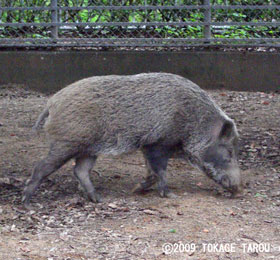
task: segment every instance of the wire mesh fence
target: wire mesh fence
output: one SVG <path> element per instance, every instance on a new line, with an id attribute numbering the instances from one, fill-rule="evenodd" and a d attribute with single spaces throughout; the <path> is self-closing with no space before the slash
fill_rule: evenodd
<path id="1" fill-rule="evenodd" d="M 239 46 L 271 46 L 280 47 L 280 1 L 274 0 L 171 0 L 101 0 L 97 1 L 91 0 L 1 0 L 0 5 L 0 46 L 6 47 L 41 46 L 65 46 L 88 47 L 121 46 L 126 47 L 149 46 L 184 46 L 201 46 L 216 45 Z"/>

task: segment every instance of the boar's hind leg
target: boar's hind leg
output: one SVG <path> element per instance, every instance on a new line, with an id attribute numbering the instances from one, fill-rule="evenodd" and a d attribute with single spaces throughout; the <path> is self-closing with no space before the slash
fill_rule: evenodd
<path id="1" fill-rule="evenodd" d="M 170 155 L 169 150 L 164 147 L 156 145 L 148 145 L 150 146 L 146 146 L 143 150 L 143 153 L 147 163 L 148 173 L 148 175 L 145 182 L 140 184 L 144 189 L 146 189 L 150 186 L 154 184 L 156 182 L 158 182 L 158 190 L 161 197 L 169 197 L 169 192 L 166 181 L 166 170 L 168 162 Z M 150 170 L 150 175 L 149 173 Z"/>
<path id="2" fill-rule="evenodd" d="M 27 184 L 24 190 L 22 200 L 24 204 L 28 209 L 30 201 L 30 200 L 33 195 L 43 180 L 45 178 L 57 170 L 70 159 L 71 159 L 73 155 L 73 151 L 68 151 L 65 149 L 63 149 L 63 145 L 62 145 L 58 143 L 51 145 L 48 155 L 43 159 L 36 164 L 33 170 L 33 172 L 30 180 L 27 181 Z"/>
<path id="3" fill-rule="evenodd" d="M 90 200 L 94 202 L 100 202 L 100 198 L 96 192 L 94 187 L 90 179 L 89 174 L 94 165 L 97 158 L 96 156 L 83 156 L 85 157 L 80 157 L 76 159 L 76 164 L 74 168 L 74 175 L 76 176 L 84 190 L 85 190 Z"/>

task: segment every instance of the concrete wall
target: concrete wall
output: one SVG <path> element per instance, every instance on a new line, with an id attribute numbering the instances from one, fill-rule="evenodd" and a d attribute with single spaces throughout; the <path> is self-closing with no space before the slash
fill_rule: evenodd
<path id="1" fill-rule="evenodd" d="M 57 52 L 39 51 L 0 51 L 0 84 L 13 83 L 19 83 L 27 85 L 31 88 L 45 92 L 53 92 L 77 80 L 87 77 L 97 75 L 120 74 L 134 74 L 142 72 L 169 72 L 181 75 L 190 79 L 205 89 L 226 89 L 240 91 L 273 91 L 280 90 L 280 53 L 259 53 L 237 52 L 212 52 L 208 51 L 194 52 L 160 52 L 148 51 L 144 52 L 138 51 L 68 51 Z"/>

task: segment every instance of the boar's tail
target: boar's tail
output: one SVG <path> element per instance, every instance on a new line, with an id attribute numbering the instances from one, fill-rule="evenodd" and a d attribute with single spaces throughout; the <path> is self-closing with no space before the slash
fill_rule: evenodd
<path id="1" fill-rule="evenodd" d="M 33 131 L 37 132 L 44 124 L 45 120 L 49 115 L 49 110 L 47 107 L 39 116 L 36 122 L 32 128 Z"/>

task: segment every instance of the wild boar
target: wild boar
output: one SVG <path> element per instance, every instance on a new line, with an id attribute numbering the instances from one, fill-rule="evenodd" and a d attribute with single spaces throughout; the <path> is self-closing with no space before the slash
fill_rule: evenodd
<path id="1" fill-rule="evenodd" d="M 51 97 L 47 103 L 46 107 L 33 127 L 38 130 L 44 125 L 50 144 L 49 154 L 36 164 L 32 176 L 24 190 L 23 199 L 24 204 L 28 206 L 32 196 L 44 178 L 53 173 L 69 160 L 74 157 L 76 161 L 74 173 L 90 199 L 94 202 L 101 201 L 90 179 L 89 174 L 99 155 L 116 155 L 132 152 L 139 149 L 143 152 L 147 167 L 148 173 L 145 181 L 136 185 L 135 191 L 141 191 L 149 188 L 157 182 L 160 196 L 167 197 L 169 193 L 166 181 L 166 168 L 170 157 L 181 157 L 189 161 L 200 169 L 209 177 L 234 194 L 240 190 L 241 184 L 241 179 L 237 156 L 238 135 L 235 123 L 216 104 L 205 91 L 189 80 L 177 75 L 166 73 L 145 73 L 137 75 L 123 76 L 112 75 L 91 77 L 76 82 L 64 88 Z"/>

